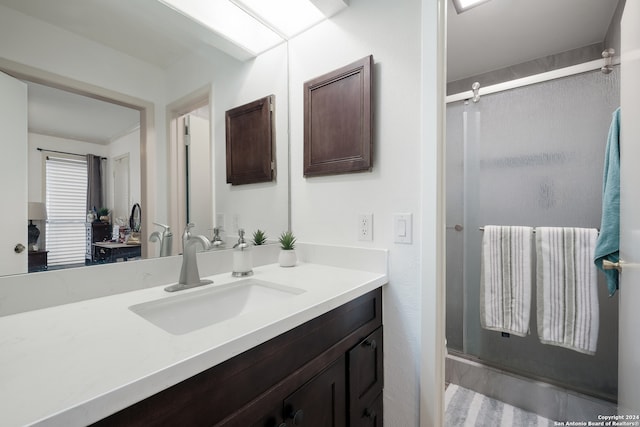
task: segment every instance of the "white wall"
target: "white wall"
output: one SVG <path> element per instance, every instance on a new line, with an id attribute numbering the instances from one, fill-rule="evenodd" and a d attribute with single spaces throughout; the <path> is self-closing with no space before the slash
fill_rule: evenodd
<path id="1" fill-rule="evenodd" d="M 421 137 L 421 79 L 434 80 L 435 70 L 423 70 L 421 55 L 421 0 L 408 0 L 393 3 L 383 0 L 351 0 L 347 9 L 327 22 L 321 24 L 290 41 L 291 156 L 292 228 L 301 241 L 390 248 L 390 283 L 384 292 L 385 360 L 385 387 L 384 396 L 385 426 L 413 427 L 419 423 L 420 320 L 421 186 L 435 187 L 435 180 L 421 183 L 421 146 L 436 147 L 435 136 Z M 303 178 L 303 85 L 305 81 L 369 55 L 374 57 L 374 163 L 372 172 L 311 178 Z M 392 218 L 393 213 L 412 213 L 414 221 L 413 245 L 393 243 Z M 373 213 L 373 243 L 357 241 L 356 222 L 358 213 Z M 442 385 L 434 379 L 426 388 L 435 396 Z M 429 2 L 429 17 L 435 24 L 435 2 Z M 427 412 L 435 413 L 437 398 Z M 423 209 L 434 211 L 434 202 Z M 430 329 L 436 325 L 422 325 Z"/>

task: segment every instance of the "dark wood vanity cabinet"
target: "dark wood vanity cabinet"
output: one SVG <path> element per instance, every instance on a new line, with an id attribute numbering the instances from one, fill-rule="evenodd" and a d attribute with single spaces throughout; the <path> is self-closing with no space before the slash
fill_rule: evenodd
<path id="1" fill-rule="evenodd" d="M 345 375 L 346 357 L 342 356 L 323 371 L 305 383 L 270 410 L 266 416 L 259 417 L 258 421 L 252 424 L 252 427 L 273 427 L 296 426 L 319 427 L 347 427 L 347 379 Z M 229 421 L 229 425 L 238 425 L 239 419 Z"/>
<path id="2" fill-rule="evenodd" d="M 96 423 L 97 426 L 167 426 L 172 425 L 242 427 L 331 427 L 382 426 L 382 390 L 383 386 L 382 343 L 383 338 L 381 289 L 377 289 L 180 383 Z"/>

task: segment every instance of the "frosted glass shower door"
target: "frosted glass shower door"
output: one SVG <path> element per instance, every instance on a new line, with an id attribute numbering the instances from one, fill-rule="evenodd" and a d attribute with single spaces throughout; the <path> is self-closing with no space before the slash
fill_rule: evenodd
<path id="1" fill-rule="evenodd" d="M 464 167 L 463 163 L 464 145 L 464 130 L 463 117 L 465 106 L 462 102 L 448 105 L 446 113 L 447 134 L 446 154 L 446 261 L 446 336 L 448 349 L 463 351 L 464 341 L 463 337 L 464 313 L 464 293 L 463 284 L 464 256 L 464 241 L 463 237 L 464 225 Z"/>
<path id="2" fill-rule="evenodd" d="M 477 330 L 480 317 L 480 308 L 478 302 L 480 298 L 480 289 L 479 285 L 481 253 L 478 249 L 481 245 L 482 236 L 479 230 L 481 225 L 479 209 L 482 205 L 480 190 L 480 160 L 482 147 L 482 115 L 479 104 L 467 102 L 463 114 L 463 141 L 464 187 L 463 220 L 465 225 L 463 234 L 464 246 L 463 254 L 464 264 L 463 268 L 465 319 L 463 335 L 464 335 L 464 352 L 475 354 L 481 344 L 480 339 L 481 337 Z M 476 318 L 476 322 L 469 321 Z"/>
<path id="3" fill-rule="evenodd" d="M 448 107 L 448 121 L 455 112 L 461 130 L 450 132 L 447 139 L 447 155 L 456 153 L 455 145 L 462 143 L 463 185 L 457 192 L 462 193 L 463 239 L 462 248 L 463 302 L 462 331 L 464 352 L 511 370 L 536 377 L 549 378 L 566 385 L 594 390 L 600 395 L 615 395 L 617 388 L 617 353 L 610 350 L 617 348 L 617 301 L 608 297 L 604 285 L 600 286 L 600 320 L 599 351 L 595 356 L 585 357 L 569 350 L 541 344 L 536 333 L 535 296 L 532 300 L 530 334 L 526 337 L 504 337 L 499 333 L 482 329 L 480 325 L 480 270 L 482 233 L 478 228 L 489 225 L 557 226 L 598 228 L 600 224 L 602 175 L 605 145 L 612 112 L 619 106 L 618 71 L 608 75 L 596 71 L 484 96 L 478 102 Z M 455 199 L 455 179 L 453 188 L 448 188 L 448 197 Z M 455 244 L 449 233 L 454 233 L 448 228 L 448 243 Z M 447 281 L 447 300 L 452 295 Z M 455 336 L 447 325 L 447 336 Z M 457 161 L 448 158 L 449 167 Z M 449 222 L 456 215 L 447 213 Z M 448 209 L 456 204 L 448 200 Z"/>
<path id="4" fill-rule="evenodd" d="M 446 233 L 447 263 L 446 332 L 447 344 L 450 349 L 471 353 L 479 346 L 479 336 L 474 326 L 469 328 L 469 319 L 479 319 L 479 305 L 473 301 L 479 301 L 479 290 L 475 283 L 474 277 L 479 277 L 480 253 L 473 248 L 478 248 L 482 240 L 478 230 L 479 185 L 477 179 L 479 171 L 481 113 L 478 104 L 466 101 L 447 106 L 447 162 L 446 166 L 447 198 L 447 228 Z"/>

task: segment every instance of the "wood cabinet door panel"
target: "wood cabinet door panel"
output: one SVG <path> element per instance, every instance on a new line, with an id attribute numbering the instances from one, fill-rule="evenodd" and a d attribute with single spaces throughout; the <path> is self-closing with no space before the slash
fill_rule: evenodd
<path id="1" fill-rule="evenodd" d="M 343 356 L 322 372 L 312 379 L 291 395 L 284 402 L 284 414 L 287 425 L 292 426 L 317 427 L 346 427 L 347 423 L 346 400 L 345 357 Z"/>
<path id="2" fill-rule="evenodd" d="M 225 116 L 226 126 L 226 151 L 227 183 L 235 185 L 272 181 L 274 176 L 273 165 L 273 115 L 274 95 L 269 96 L 227 111 Z"/>
<path id="3" fill-rule="evenodd" d="M 304 176 L 308 177 L 313 176 L 368 171 L 372 168 L 373 127 L 372 110 L 372 81 L 373 57 L 369 56 L 339 69 L 305 82 L 304 89 Z"/>

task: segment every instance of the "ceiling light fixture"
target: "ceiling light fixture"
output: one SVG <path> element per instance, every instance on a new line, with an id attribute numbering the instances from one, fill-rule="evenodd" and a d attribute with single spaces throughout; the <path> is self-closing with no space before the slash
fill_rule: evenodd
<path id="1" fill-rule="evenodd" d="M 255 56 L 293 37 L 346 7 L 345 0 L 181 0 L 157 0 L 191 19 L 200 23 L 216 33 L 246 50 Z"/>
<path id="2" fill-rule="evenodd" d="M 318 23 L 327 18 L 314 4 L 309 1 L 293 0 L 271 0 L 267 2 L 263 0 L 230 0 L 235 4 L 252 15 L 279 34 L 285 39 L 289 39 Z"/>
<path id="3" fill-rule="evenodd" d="M 276 46 L 284 41 L 279 35 L 228 0 L 158 0 L 191 19 L 200 23 L 227 39 L 256 55 Z"/>
<path id="4" fill-rule="evenodd" d="M 477 6 L 481 4 L 490 1 L 488 0 L 453 0 L 453 3 L 456 10 L 458 14 L 459 14 Z"/>

